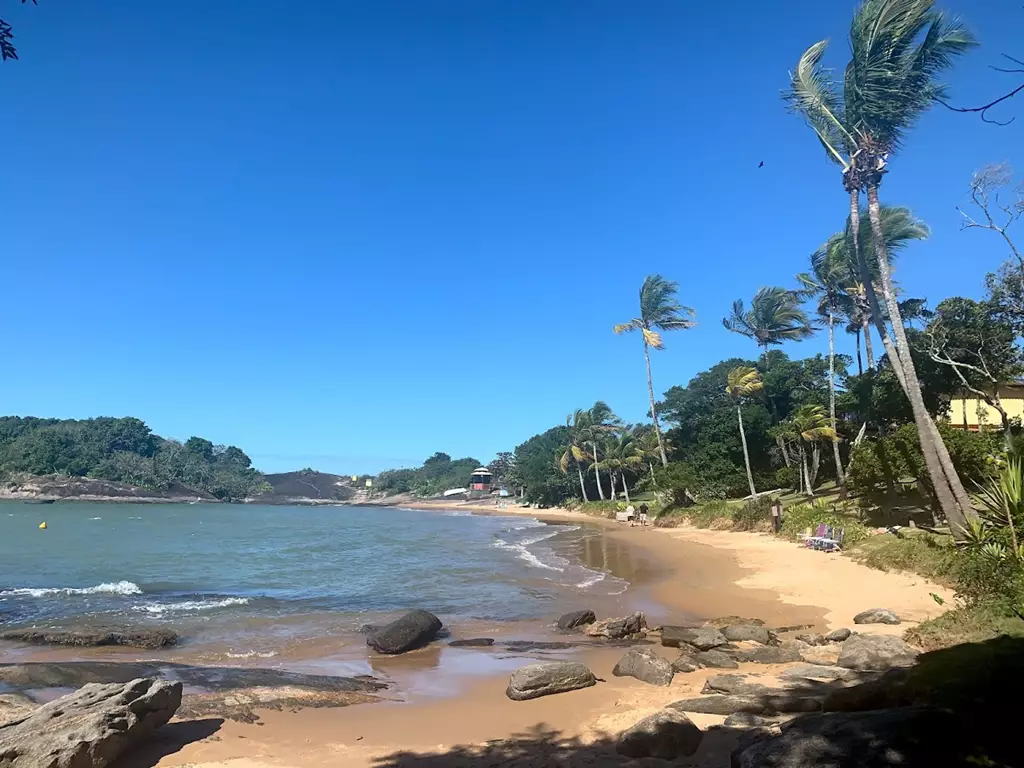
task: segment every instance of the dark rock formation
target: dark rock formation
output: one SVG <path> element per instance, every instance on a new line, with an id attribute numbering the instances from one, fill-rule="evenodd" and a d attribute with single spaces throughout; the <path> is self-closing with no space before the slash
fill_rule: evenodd
<path id="1" fill-rule="evenodd" d="M 433 614 L 423 610 L 414 610 L 367 636 L 366 643 L 380 654 L 400 654 L 423 646 L 435 639 L 442 626 L 442 622 Z"/>
<path id="2" fill-rule="evenodd" d="M 722 715 L 729 715 L 742 712 L 757 715 L 766 714 L 820 712 L 822 707 L 821 697 L 808 695 L 795 691 L 779 689 L 756 695 L 725 694 L 721 695 L 711 695 L 681 700 L 667 706 L 686 712 Z"/>
<path id="3" fill-rule="evenodd" d="M 691 653 L 684 651 L 680 655 L 671 665 L 675 673 L 686 673 L 693 672 L 701 667 L 695 656 Z"/>
<path id="4" fill-rule="evenodd" d="M 583 630 L 588 636 L 601 637 L 619 640 L 644 633 L 648 626 L 646 619 L 643 613 L 638 612 L 626 617 L 601 620 L 586 626 Z"/>
<path id="5" fill-rule="evenodd" d="M 781 646 L 760 646 L 760 647 L 730 651 L 729 655 L 738 661 L 766 664 L 777 664 L 797 662 L 802 660 L 800 652 L 794 649 Z"/>
<path id="6" fill-rule="evenodd" d="M 649 648 L 635 648 L 628 651 L 619 661 L 613 669 L 613 676 L 630 676 L 653 685 L 667 686 L 671 684 L 674 674 L 673 665 L 666 659 Z"/>
<path id="7" fill-rule="evenodd" d="M 744 675 L 731 674 L 709 676 L 701 693 L 706 694 L 714 693 L 744 695 L 762 695 L 770 693 L 773 689 L 766 685 L 752 681 Z"/>
<path id="8" fill-rule="evenodd" d="M 826 635 L 826 639 L 830 642 L 842 642 L 848 639 L 852 633 L 850 629 L 846 628 L 841 628 L 831 631 Z"/>
<path id="9" fill-rule="evenodd" d="M 772 725 L 774 721 L 768 718 L 744 712 L 740 712 L 728 716 L 722 724 L 727 727 L 742 727 L 746 728 L 761 727 Z"/>
<path id="10" fill-rule="evenodd" d="M 855 633 L 842 644 L 840 654 L 837 662 L 838 666 L 855 670 L 885 670 L 891 668 L 911 665 L 917 660 L 918 652 L 898 637 L 887 635 L 876 635 Z"/>
<path id="11" fill-rule="evenodd" d="M 765 622 L 759 619 L 753 618 L 748 618 L 732 615 L 717 618 L 706 621 L 703 626 L 721 629 L 731 625 L 744 625 L 765 626 Z"/>
<path id="12" fill-rule="evenodd" d="M 492 646 L 495 642 L 493 638 L 470 638 L 451 641 L 449 644 L 450 647 L 487 647 Z"/>
<path id="13" fill-rule="evenodd" d="M 564 650 L 574 647 L 572 643 L 545 641 L 509 641 L 502 644 L 502 647 L 515 652 L 526 652 L 540 650 Z"/>
<path id="14" fill-rule="evenodd" d="M 698 653 L 694 657 L 698 664 L 704 667 L 716 668 L 733 669 L 738 668 L 738 663 L 734 657 L 720 650 L 712 650 Z"/>
<path id="15" fill-rule="evenodd" d="M 727 640 L 736 642 L 745 641 L 753 641 L 767 646 L 773 642 L 773 638 L 771 632 L 763 626 L 752 624 L 735 624 L 724 627 L 721 632 Z"/>
<path id="16" fill-rule="evenodd" d="M 558 619 L 557 625 L 560 630 L 566 631 L 578 628 L 585 625 L 592 624 L 596 621 L 596 614 L 591 610 L 581 610 L 565 614 Z"/>
<path id="17" fill-rule="evenodd" d="M 897 615 L 891 610 L 882 608 L 874 608 L 857 614 L 854 618 L 854 624 L 878 624 L 897 625 L 902 622 Z"/>
<path id="18" fill-rule="evenodd" d="M 822 646 L 827 644 L 827 641 L 824 635 L 820 634 L 811 634 L 808 633 L 796 635 L 795 639 L 811 646 Z"/>
<path id="19" fill-rule="evenodd" d="M 675 626 L 664 626 L 662 630 L 661 640 L 663 645 L 669 647 L 680 647 L 684 645 L 689 645 L 701 651 L 705 651 L 728 644 L 728 640 L 718 629 L 711 627 L 694 628 Z"/>
<path id="20" fill-rule="evenodd" d="M 43 705 L 21 718 L 0 726 L 0 765 L 22 768 L 102 768 L 117 759 L 123 752 L 147 738 L 173 716 L 181 703 L 182 684 L 148 679 L 136 679 L 124 684 L 89 684 L 75 692 Z"/>
<path id="21" fill-rule="evenodd" d="M 620 754 L 633 758 L 649 757 L 670 760 L 692 755 L 696 752 L 703 737 L 702 731 L 682 712 L 670 709 L 665 709 L 648 716 L 622 734 L 617 745 L 617 750 Z"/>
<path id="22" fill-rule="evenodd" d="M 92 627 L 71 629 L 20 628 L 0 632 L 0 640 L 44 645 L 91 646 L 126 646 L 149 649 L 157 649 L 175 645 L 178 641 L 178 635 L 169 629 L 155 628 L 116 628 Z"/>
<path id="23" fill-rule="evenodd" d="M 567 661 L 528 664 L 513 673 L 506 691 L 507 697 L 517 702 L 592 686 L 596 684 L 596 678 L 587 666 L 579 662 Z"/>
<path id="24" fill-rule="evenodd" d="M 830 681 L 848 679 L 857 674 L 851 670 L 835 666 L 830 666 L 811 664 L 802 664 L 785 670 L 779 673 L 778 677 L 786 679 Z"/>

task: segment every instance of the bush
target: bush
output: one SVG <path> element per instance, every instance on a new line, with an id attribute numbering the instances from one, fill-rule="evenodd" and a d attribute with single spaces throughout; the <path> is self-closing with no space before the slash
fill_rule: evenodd
<path id="1" fill-rule="evenodd" d="M 768 496 L 760 496 L 747 502 L 741 507 L 734 509 L 732 513 L 733 529 L 741 531 L 768 530 L 771 519 L 771 511 L 774 500 Z"/>
<path id="2" fill-rule="evenodd" d="M 858 519 L 850 515 L 840 512 L 823 501 L 819 500 L 812 504 L 804 503 L 783 510 L 782 534 L 795 540 L 807 529 L 813 530 L 821 524 L 844 528 L 844 550 L 865 539 L 869 534 L 867 527 Z"/>
<path id="3" fill-rule="evenodd" d="M 700 473 L 688 462 L 672 462 L 666 467 L 656 469 L 659 488 L 671 494 L 673 505 L 686 506 L 696 501 L 698 502 L 726 498 L 731 487 L 730 481 L 710 478 Z"/>

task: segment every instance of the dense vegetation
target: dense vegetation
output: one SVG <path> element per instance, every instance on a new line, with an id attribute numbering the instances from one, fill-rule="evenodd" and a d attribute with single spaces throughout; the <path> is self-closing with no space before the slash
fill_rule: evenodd
<path id="1" fill-rule="evenodd" d="M 411 493 L 422 496 L 431 496 L 440 494 L 449 489 L 468 487 L 473 470 L 481 466 L 480 462 L 473 458 L 464 458 L 453 460 L 447 453 L 437 452 L 425 461 L 421 467 L 414 469 L 396 469 L 383 472 L 374 481 L 374 490 L 388 495 L 395 494 Z"/>
<path id="2" fill-rule="evenodd" d="M 13 417 L 1 417 L 0 422 L 0 473 L 8 477 L 15 473 L 84 477 L 122 482 L 156 491 L 165 491 L 177 486 L 195 489 L 225 500 L 242 499 L 262 492 L 266 486 L 263 475 L 252 467 L 249 457 L 236 446 L 216 446 L 205 438 L 191 437 L 184 443 L 156 436 L 143 421 L 135 418 L 99 418 L 84 420 L 68 420 Z"/>

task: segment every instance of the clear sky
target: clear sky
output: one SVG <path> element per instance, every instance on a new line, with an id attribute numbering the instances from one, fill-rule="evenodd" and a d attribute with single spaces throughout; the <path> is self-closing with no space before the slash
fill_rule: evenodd
<path id="1" fill-rule="evenodd" d="M 846 197 L 811 133 L 784 109 L 779 94 L 801 50 L 821 37 L 833 38 L 831 64 L 846 64 L 845 34 L 854 3 L 843 0 L 742 0 L 731 4 L 616 0 L 217 0 L 67 2 L 41 0 L 36 8 L 5 0 L 1 14 L 14 25 L 21 60 L 0 65 L 0 143 L 5 149 L 0 187 L 5 279 L 0 315 L 5 351 L 0 387 L 0 413 L 63 417 L 138 415 L 160 434 L 184 439 L 193 434 L 242 447 L 268 472 L 310 465 L 328 471 L 362 472 L 418 463 L 435 450 L 487 460 L 600 398 L 628 420 L 641 420 L 647 407 L 640 339 L 612 336 L 611 327 L 634 316 L 643 276 L 657 271 L 681 284 L 681 299 L 698 311 L 699 328 L 672 336 L 653 364 L 659 393 L 728 355 L 755 355 L 754 345 L 720 326 L 731 302 L 766 284 L 788 284 L 819 242 L 843 225 Z M 917 129 L 883 185 L 883 200 L 911 206 L 934 229 L 932 240 L 906 251 L 897 276 L 914 296 L 981 295 L 983 275 L 1005 255 L 992 232 L 960 232 L 956 209 L 975 168 L 1008 159 L 1024 173 L 1023 95 L 1004 112 L 1020 119 L 1004 129 L 937 108 Z M 1017 82 L 986 68 L 1004 51 L 1024 56 L 1024 12 L 1018 0 L 948 0 L 984 42 L 951 76 L 956 102 L 984 102 Z M 827 349 L 824 335 L 785 350 L 800 356 Z"/>

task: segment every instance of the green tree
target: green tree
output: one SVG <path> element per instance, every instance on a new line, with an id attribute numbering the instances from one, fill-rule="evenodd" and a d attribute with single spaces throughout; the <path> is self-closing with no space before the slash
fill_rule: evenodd
<path id="1" fill-rule="evenodd" d="M 764 387 L 759 374 L 755 368 L 747 366 L 739 366 L 729 371 L 726 388 L 727 393 L 735 400 L 739 431 L 743 448 L 744 462 L 751 496 L 756 496 L 756 490 L 750 463 L 749 453 L 746 436 L 743 424 L 742 407 L 742 400 L 763 391 Z"/>
<path id="2" fill-rule="evenodd" d="M 573 483 L 559 468 L 557 459 L 570 439 L 568 427 L 558 426 L 532 437 L 515 448 L 514 453 L 518 473 L 525 489 L 525 497 L 528 502 L 551 506 L 559 504 L 571 496 Z"/>
<path id="3" fill-rule="evenodd" d="M 628 431 L 624 431 L 618 435 L 610 438 L 605 444 L 605 458 L 599 463 L 595 463 L 592 467 L 596 472 L 598 468 L 606 470 L 609 474 L 612 489 L 611 498 L 615 500 L 616 490 L 616 477 L 620 478 L 627 504 L 630 500 L 629 491 L 628 472 L 642 471 L 645 461 L 645 454 L 642 446 L 636 436 Z"/>
<path id="4" fill-rule="evenodd" d="M 607 435 L 616 431 L 620 428 L 621 422 L 614 414 L 610 407 L 603 401 L 596 401 L 586 415 L 584 430 L 585 439 L 589 442 L 591 449 L 590 459 L 596 464 L 600 462 L 599 443 L 603 441 Z M 600 500 L 605 500 L 599 466 L 594 471 Z"/>
<path id="5" fill-rule="evenodd" d="M 800 407 L 781 427 L 786 436 L 796 440 L 799 453 L 799 464 L 804 492 L 809 496 L 814 496 L 814 485 L 817 468 L 818 447 L 821 442 L 834 442 L 838 440 L 838 434 L 830 425 L 828 416 L 822 406 L 808 404 Z M 813 466 L 808 466 L 807 446 L 811 446 L 813 458 Z"/>
<path id="6" fill-rule="evenodd" d="M 748 311 L 742 299 L 735 300 L 730 315 L 722 320 L 725 328 L 755 341 L 762 350 L 762 356 L 766 362 L 769 347 L 780 345 L 786 341 L 801 341 L 813 335 L 814 331 L 806 314 L 800 307 L 800 297 L 798 293 L 781 287 L 762 287 L 756 292 Z"/>
<path id="7" fill-rule="evenodd" d="M 578 408 L 574 413 L 566 418 L 566 436 L 568 441 L 561 452 L 559 459 L 559 466 L 562 473 L 567 474 L 570 466 L 576 466 L 582 500 L 586 503 L 590 500 L 587 495 L 586 486 L 583 473 L 583 468 L 586 462 L 592 459 L 586 448 L 586 442 L 590 435 L 590 412 Z"/>
<path id="8" fill-rule="evenodd" d="M 925 409 L 899 308 L 884 239 L 878 190 L 891 154 L 898 150 L 911 127 L 946 89 L 935 78 L 975 42 L 962 24 L 935 11 L 933 0 L 866 0 L 856 11 L 850 33 L 852 58 L 845 71 L 843 91 L 820 63 L 828 42 L 817 42 L 803 54 L 791 78 L 790 103 L 806 119 L 830 158 L 842 167 L 844 188 L 850 195 L 850 218 L 857 261 L 877 328 L 897 376 L 908 397 L 939 502 L 955 532 L 962 531 L 973 508 L 935 424 Z M 859 193 L 866 189 L 874 252 L 888 317 L 892 322 L 894 340 L 888 333 L 864 253 L 859 246 L 860 213 Z"/>
<path id="9" fill-rule="evenodd" d="M 694 309 L 678 303 L 678 283 L 667 280 L 660 275 L 654 274 L 646 278 L 639 292 L 640 306 L 640 315 L 627 323 L 616 325 L 613 330 L 617 335 L 639 331 L 642 339 L 652 420 L 658 440 L 660 456 L 663 466 L 667 466 L 668 462 L 656 406 L 650 363 L 649 349 L 664 350 L 663 332 L 689 329 L 696 325 Z"/>

